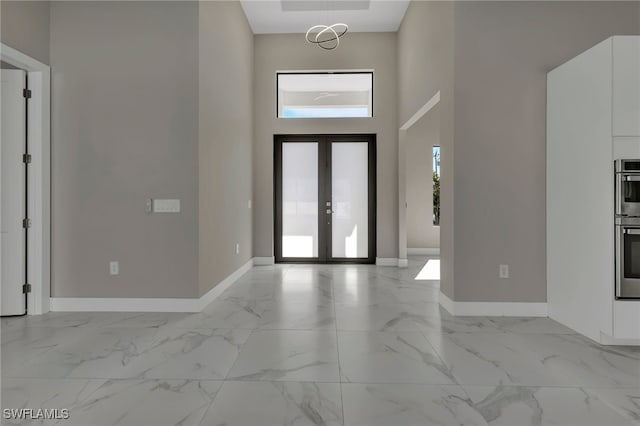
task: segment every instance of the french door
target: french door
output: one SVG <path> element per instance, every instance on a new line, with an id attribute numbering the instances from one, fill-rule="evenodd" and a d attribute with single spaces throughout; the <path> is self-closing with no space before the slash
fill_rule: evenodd
<path id="1" fill-rule="evenodd" d="M 275 262 L 308 263 L 374 263 L 376 254 L 376 135 L 278 135 L 274 136 L 275 206 Z"/>

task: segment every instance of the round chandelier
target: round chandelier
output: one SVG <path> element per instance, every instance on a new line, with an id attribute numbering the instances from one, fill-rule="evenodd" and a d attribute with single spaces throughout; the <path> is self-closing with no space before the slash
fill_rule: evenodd
<path id="1" fill-rule="evenodd" d="M 348 25 L 343 23 L 336 23 L 330 26 L 324 25 L 315 25 L 309 28 L 305 37 L 307 42 L 316 45 L 325 50 L 332 50 L 338 47 L 340 43 L 340 38 L 346 34 L 348 30 Z"/>

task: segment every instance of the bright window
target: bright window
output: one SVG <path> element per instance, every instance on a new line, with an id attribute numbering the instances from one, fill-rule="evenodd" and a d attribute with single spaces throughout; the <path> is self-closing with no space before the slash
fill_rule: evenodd
<path id="1" fill-rule="evenodd" d="M 440 146 L 432 146 L 432 175 L 433 183 L 432 181 L 433 195 L 433 224 L 439 227 L 440 221 Z"/>
<path id="2" fill-rule="evenodd" d="M 277 74 L 277 117 L 282 118 L 369 118 L 373 116 L 373 72 L 327 72 L 321 73 L 283 72 Z"/>

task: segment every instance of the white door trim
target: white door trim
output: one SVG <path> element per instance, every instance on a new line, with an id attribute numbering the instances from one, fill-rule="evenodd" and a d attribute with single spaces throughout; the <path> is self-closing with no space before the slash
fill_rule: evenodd
<path id="1" fill-rule="evenodd" d="M 29 85 L 33 95 L 28 104 L 28 141 L 32 162 L 30 166 L 28 188 L 30 197 L 29 202 L 29 215 L 32 222 L 28 238 L 29 252 L 29 280 L 33 290 L 28 296 L 28 315 L 38 315 L 48 312 L 50 304 L 50 168 L 50 67 L 0 42 L 0 60 L 27 72 Z"/>

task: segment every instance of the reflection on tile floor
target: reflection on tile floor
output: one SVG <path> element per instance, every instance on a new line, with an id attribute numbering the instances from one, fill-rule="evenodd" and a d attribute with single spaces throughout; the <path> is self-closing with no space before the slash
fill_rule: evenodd
<path id="1" fill-rule="evenodd" d="M 115 425 L 146 426 L 180 425 L 227 426 L 331 425 L 394 426 L 463 425 L 550 425 L 579 426 L 640 425 L 640 348 L 601 346 L 546 318 L 453 317 L 438 306 L 438 281 L 415 281 L 427 258 L 415 257 L 407 269 L 368 266 L 282 265 L 253 268 L 200 313 L 51 313 L 43 316 L 2 320 L 2 408 L 69 408 L 69 420 L 3 420 L 3 424 Z"/>

